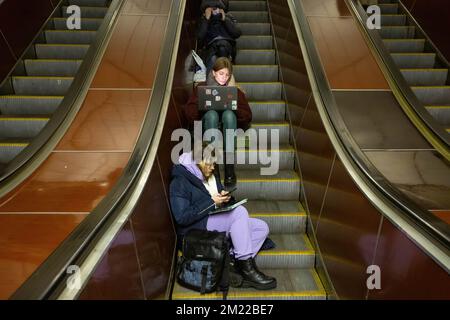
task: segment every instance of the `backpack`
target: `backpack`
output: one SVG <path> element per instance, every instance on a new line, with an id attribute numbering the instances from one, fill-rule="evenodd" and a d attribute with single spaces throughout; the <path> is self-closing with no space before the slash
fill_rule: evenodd
<path id="1" fill-rule="evenodd" d="M 198 291 L 202 294 L 209 293 L 219 290 L 223 292 L 224 301 L 228 293 L 229 285 L 229 269 L 230 261 L 228 240 L 225 232 L 192 229 L 184 236 L 182 244 L 182 256 L 179 264 L 177 276 L 178 283 L 183 286 L 192 290 Z"/>

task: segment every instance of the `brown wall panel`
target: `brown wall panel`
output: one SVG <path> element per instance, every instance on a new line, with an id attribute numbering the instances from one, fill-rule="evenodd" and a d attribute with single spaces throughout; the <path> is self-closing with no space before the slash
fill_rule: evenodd
<path id="1" fill-rule="evenodd" d="M 141 279 L 140 266 L 138 262 L 135 245 L 135 237 L 130 222 L 127 222 L 116 238 L 115 238 L 107 252 L 96 269 L 94 274 L 78 299 L 84 300 L 101 299 L 113 300 L 124 299 L 144 299 L 143 287 Z"/>

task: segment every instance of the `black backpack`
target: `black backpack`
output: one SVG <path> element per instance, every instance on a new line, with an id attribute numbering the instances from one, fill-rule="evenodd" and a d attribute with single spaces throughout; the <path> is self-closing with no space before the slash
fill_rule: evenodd
<path id="1" fill-rule="evenodd" d="M 229 247 L 229 243 L 225 232 L 210 231 L 193 229 L 189 231 L 183 238 L 182 249 L 182 256 L 178 268 L 177 279 L 179 284 L 187 288 L 198 291 L 202 294 L 209 293 L 219 290 L 223 292 L 223 298 L 226 299 L 229 287 L 229 268 L 230 262 Z"/>

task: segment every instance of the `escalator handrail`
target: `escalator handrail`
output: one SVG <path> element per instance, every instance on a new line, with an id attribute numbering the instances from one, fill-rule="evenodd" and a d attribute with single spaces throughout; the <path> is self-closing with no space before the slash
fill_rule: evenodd
<path id="1" fill-rule="evenodd" d="M 393 89 L 393 93 L 397 97 L 402 108 L 430 144 L 448 161 L 450 161 L 450 136 L 442 126 L 434 118 L 426 109 L 424 105 L 417 97 L 407 83 L 382 40 L 378 30 L 370 30 L 365 22 L 368 18 L 367 13 L 359 2 L 359 0 L 346 0 L 356 17 L 357 22 L 367 35 L 370 42 L 373 46 L 382 61 L 382 65 L 386 66 L 385 73 L 387 73 L 387 80 Z M 431 40 L 424 34 L 424 35 L 431 44 Z"/>
<path id="2" fill-rule="evenodd" d="M 94 67 L 100 60 L 104 46 L 107 40 L 107 35 L 110 34 L 118 16 L 118 12 L 125 1 L 123 0 L 112 0 L 108 10 L 97 32 L 96 40 L 90 46 L 78 70 L 68 91 L 46 125 L 24 150 L 18 154 L 15 158 L 0 171 L 0 197 L 5 195 L 16 187 L 28 177 L 48 156 L 62 137 L 73 120 L 81 107 L 90 84 L 92 78 L 94 77 L 96 68 Z M 42 27 L 38 34 L 42 32 L 48 23 L 53 17 L 56 10 L 61 9 L 63 0 L 60 2 L 55 10 Z M 30 45 L 34 45 L 34 40 Z"/>
<path id="3" fill-rule="evenodd" d="M 81 266 L 92 255 L 98 255 L 95 251 L 96 246 L 105 236 L 115 238 L 107 232 L 119 221 L 125 223 L 127 219 L 122 216 L 122 211 L 133 209 L 139 197 L 136 193 L 141 193 L 155 161 L 156 151 L 158 147 L 170 98 L 167 97 L 167 92 L 171 92 L 175 61 L 172 56 L 178 51 L 178 43 L 174 43 L 179 37 L 182 24 L 179 20 L 183 15 L 185 0 L 173 0 L 167 21 L 165 34 L 150 100 L 141 131 L 130 159 L 121 176 L 113 188 L 99 204 L 37 269 L 30 277 L 14 294 L 10 299 L 61 299 L 61 295 L 66 288 L 67 279 L 71 276 L 67 272 L 70 265 Z M 87 281 L 90 275 L 83 273 L 83 280 Z M 79 288 L 77 295 L 81 292 Z"/>
<path id="4" fill-rule="evenodd" d="M 314 97 L 317 103 L 318 109 L 332 143 L 339 157 L 357 185 L 369 200 L 380 212 L 401 229 L 408 233 L 414 233 L 416 238 L 412 237 L 413 241 L 417 243 L 431 257 L 448 272 L 450 268 L 449 250 L 450 246 L 450 227 L 445 223 L 427 211 L 422 209 L 402 194 L 399 190 L 389 183 L 373 165 L 363 153 L 351 135 L 341 115 L 338 110 L 336 102 L 332 93 L 316 48 L 310 28 L 300 0 L 288 0 L 291 7 L 291 11 L 296 27 L 297 35 L 303 52 L 305 63 L 311 65 L 307 67 Z"/>

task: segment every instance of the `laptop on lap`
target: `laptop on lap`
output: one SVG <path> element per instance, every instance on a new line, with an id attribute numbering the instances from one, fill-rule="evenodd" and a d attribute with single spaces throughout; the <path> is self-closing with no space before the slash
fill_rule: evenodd
<path id="1" fill-rule="evenodd" d="M 237 87 L 231 86 L 200 86 L 197 88 L 198 96 L 198 107 L 200 111 L 205 111 L 214 110 L 218 111 L 231 110 L 237 110 L 237 98 L 238 94 Z"/>

